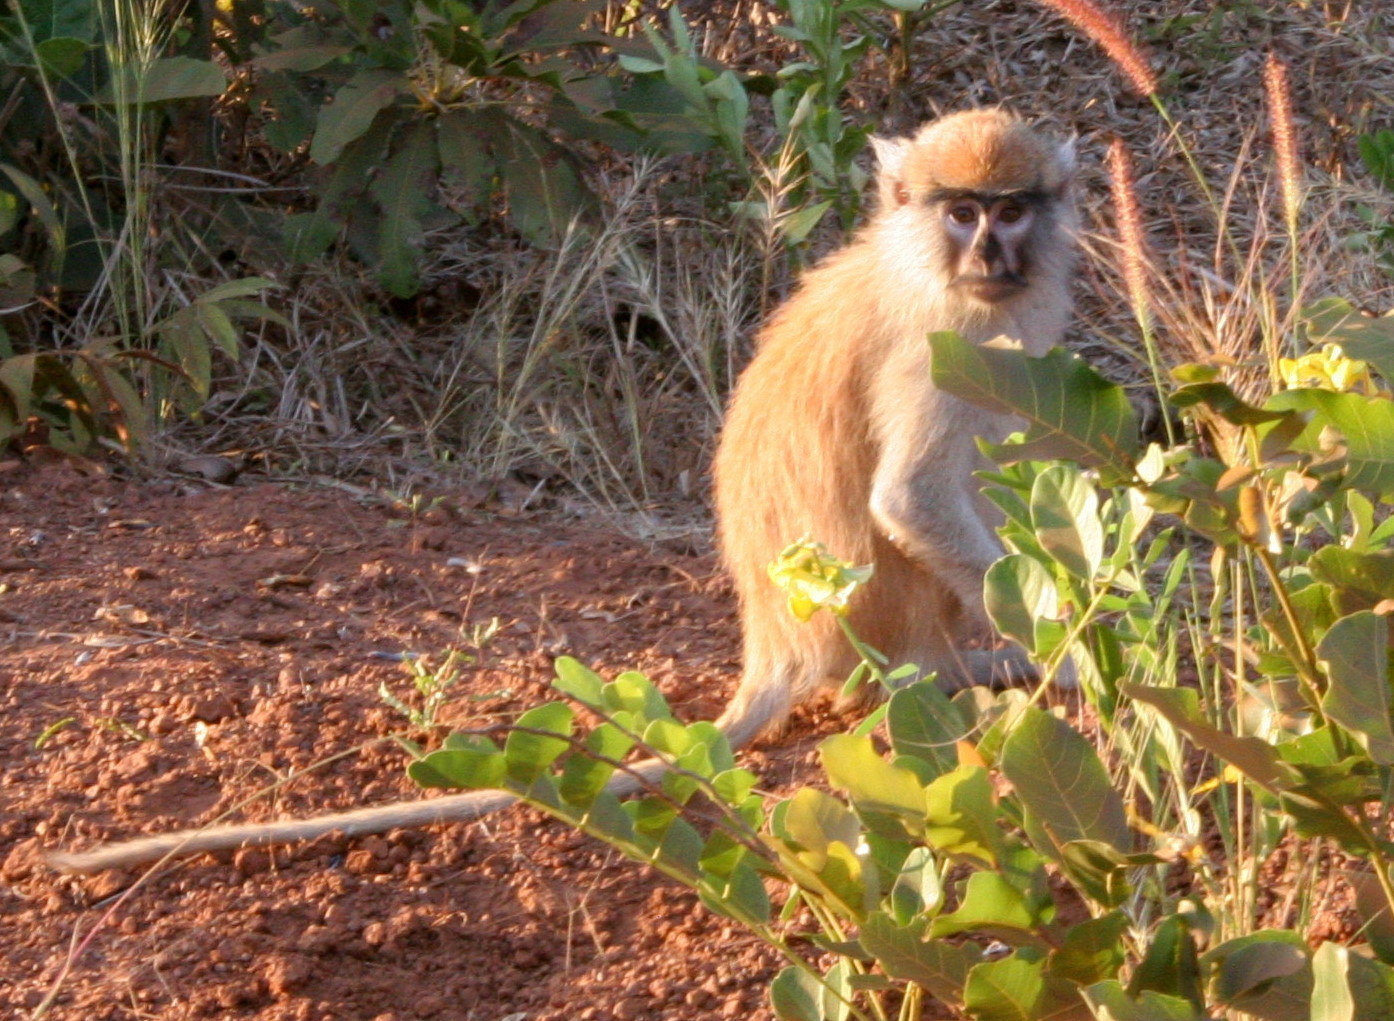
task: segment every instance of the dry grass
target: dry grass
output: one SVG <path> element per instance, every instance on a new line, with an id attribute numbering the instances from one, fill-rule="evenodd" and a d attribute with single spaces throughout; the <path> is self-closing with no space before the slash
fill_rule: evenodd
<path id="1" fill-rule="evenodd" d="M 297 281 L 289 308 L 296 327 L 288 336 L 267 335 L 254 351 L 254 371 L 209 410 L 213 431 L 181 437 L 202 447 L 239 446 L 269 452 L 278 468 L 364 475 L 408 487 L 424 480 L 515 478 L 530 486 L 577 491 L 596 505 L 629 509 L 688 504 L 705 492 L 706 463 L 724 397 L 763 305 L 789 285 L 789 268 L 711 214 L 701 198 L 710 163 L 673 162 L 609 171 L 606 228 L 545 253 L 459 231 L 434 237 L 427 293 L 408 310 L 383 300 L 349 264 L 311 267 Z M 1388 199 L 1363 189 L 1353 139 L 1386 121 L 1394 84 L 1389 17 L 1372 4 L 1174 0 L 1109 4 L 1140 50 L 1174 126 L 1139 91 L 1144 72 L 1134 64 L 1128 74 L 1055 10 L 1089 5 L 993 0 L 953 6 L 921 24 L 914 38 L 909 88 L 889 96 L 885 61 L 873 51 L 844 105 L 851 116 L 899 127 L 962 106 L 1000 103 L 1079 137 L 1089 253 L 1073 344 L 1115 378 L 1152 389 L 1137 316 L 1139 279 L 1125 280 L 1104 158 L 1114 140 L 1133 165 L 1137 233 L 1147 251 L 1147 299 L 1163 361 L 1208 360 L 1232 365 L 1240 386 L 1265 378 L 1268 354 L 1291 341 L 1296 305 L 1332 293 L 1380 311 L 1394 304 L 1394 283 L 1346 242 L 1362 228 L 1354 206 Z M 713 56 L 770 70 L 788 50 L 770 31 L 771 8 L 751 0 L 721 0 L 683 10 Z M 1292 129 L 1277 152 L 1270 135 L 1263 69 L 1272 56 L 1287 69 Z M 1300 161 L 1280 177 L 1276 156 Z M 1294 235 L 1299 274 L 1291 273 Z"/>

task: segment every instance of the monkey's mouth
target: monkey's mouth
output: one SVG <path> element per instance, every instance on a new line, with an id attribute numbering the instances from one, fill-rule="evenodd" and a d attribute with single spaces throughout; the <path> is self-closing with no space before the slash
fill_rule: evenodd
<path id="1" fill-rule="evenodd" d="M 957 278 L 954 283 L 955 288 L 960 290 L 977 300 L 985 302 L 999 302 L 1018 294 L 1026 288 L 1028 282 L 1018 273 L 1003 273 L 994 275 L 964 275 Z"/>

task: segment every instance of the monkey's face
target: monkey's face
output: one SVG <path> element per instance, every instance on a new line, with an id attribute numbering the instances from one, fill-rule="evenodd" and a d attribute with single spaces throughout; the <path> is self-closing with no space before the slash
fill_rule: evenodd
<path id="1" fill-rule="evenodd" d="M 998 195 L 969 192 L 959 192 L 933 196 L 948 244 L 950 286 L 960 294 L 985 303 L 1002 302 L 1020 293 L 1028 287 L 1031 264 L 1031 240 L 1038 217 L 1038 197 L 1033 193 L 1013 193 Z"/>

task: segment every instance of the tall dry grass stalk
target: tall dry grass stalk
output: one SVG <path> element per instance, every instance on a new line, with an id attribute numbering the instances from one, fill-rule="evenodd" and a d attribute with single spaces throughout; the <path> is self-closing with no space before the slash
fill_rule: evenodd
<path id="1" fill-rule="evenodd" d="M 1093 0 L 1039 0 L 1040 4 L 1058 13 L 1096 43 L 1116 64 L 1138 93 L 1145 97 L 1154 98 L 1158 88 L 1157 78 L 1145 53 L 1128 34 L 1117 14 Z"/>

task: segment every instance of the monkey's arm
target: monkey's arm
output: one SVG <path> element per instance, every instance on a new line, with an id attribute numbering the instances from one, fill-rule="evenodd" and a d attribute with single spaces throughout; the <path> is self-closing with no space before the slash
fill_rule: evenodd
<path id="1" fill-rule="evenodd" d="M 982 599 L 982 579 L 990 565 L 1003 554 L 1002 546 L 980 512 L 975 500 L 972 473 L 979 465 L 974 437 L 995 432 L 995 421 L 927 384 L 916 397 L 875 415 L 880 451 L 871 486 L 870 511 L 880 530 L 907 555 L 945 583 L 969 613 L 982 624 L 987 624 Z"/>

